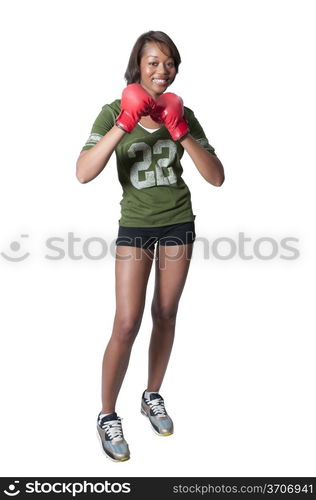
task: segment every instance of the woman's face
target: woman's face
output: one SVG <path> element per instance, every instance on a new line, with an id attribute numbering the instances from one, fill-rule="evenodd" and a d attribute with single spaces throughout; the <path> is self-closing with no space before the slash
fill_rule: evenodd
<path id="1" fill-rule="evenodd" d="M 140 83 L 142 86 L 154 99 L 161 95 L 173 81 L 176 75 L 176 69 L 173 58 L 170 55 L 170 50 L 167 46 L 163 46 L 164 52 L 162 52 L 157 44 L 153 42 L 145 43 L 140 63 Z"/>

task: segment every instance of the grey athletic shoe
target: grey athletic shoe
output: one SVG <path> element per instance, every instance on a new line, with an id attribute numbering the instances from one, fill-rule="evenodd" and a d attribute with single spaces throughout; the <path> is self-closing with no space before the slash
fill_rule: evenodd
<path id="1" fill-rule="evenodd" d="M 99 413 L 97 421 L 97 428 L 99 435 L 101 439 L 102 446 L 104 451 L 109 458 L 115 461 L 127 461 L 130 457 L 130 453 L 128 445 L 124 438 L 122 428 L 121 419 L 115 412 L 101 418 Z"/>
<path id="2" fill-rule="evenodd" d="M 145 390 L 142 396 L 141 407 L 141 413 L 148 417 L 153 429 L 158 435 L 163 436 L 168 436 L 173 434 L 173 424 L 172 420 L 166 411 L 163 398 L 161 397 L 159 393 L 154 393 L 150 394 L 150 399 L 145 398 Z"/>

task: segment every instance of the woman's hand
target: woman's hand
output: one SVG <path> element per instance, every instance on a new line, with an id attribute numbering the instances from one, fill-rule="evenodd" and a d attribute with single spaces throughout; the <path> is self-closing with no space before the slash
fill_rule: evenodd
<path id="1" fill-rule="evenodd" d="M 126 132 L 131 132 L 142 116 L 149 115 L 155 106 L 155 101 L 145 90 L 139 83 L 133 83 L 135 84 L 130 84 L 123 90 L 120 107 L 121 107 L 121 111 L 116 120 L 116 125 Z"/>
<path id="2" fill-rule="evenodd" d="M 157 98 L 155 102 L 155 107 L 151 113 L 151 116 L 153 120 L 159 123 L 164 123 L 174 141 L 177 141 L 185 137 L 189 133 L 188 123 L 184 115 L 183 101 L 180 97 L 173 93 L 164 93 Z"/>

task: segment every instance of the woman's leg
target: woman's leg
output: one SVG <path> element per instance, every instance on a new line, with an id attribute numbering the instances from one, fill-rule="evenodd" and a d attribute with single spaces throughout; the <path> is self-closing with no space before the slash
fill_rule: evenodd
<path id="1" fill-rule="evenodd" d="M 111 413 L 115 411 L 115 406 L 118 394 L 120 389 L 128 366 L 132 346 L 140 327 L 145 303 L 146 289 L 154 255 L 153 250 L 127 246 L 117 246 L 116 253 L 115 273 L 116 283 L 116 311 L 114 321 L 112 334 L 105 351 L 103 360 L 102 371 L 102 413 Z"/>
<path id="2" fill-rule="evenodd" d="M 163 246 L 157 246 L 157 252 L 155 282 L 155 290 L 151 310 L 153 322 L 153 326 L 149 350 L 148 384 L 146 389 L 149 391 L 158 392 L 162 383 L 168 363 L 173 343 L 178 305 L 185 283 L 193 251 L 193 243 L 185 245 Z"/>

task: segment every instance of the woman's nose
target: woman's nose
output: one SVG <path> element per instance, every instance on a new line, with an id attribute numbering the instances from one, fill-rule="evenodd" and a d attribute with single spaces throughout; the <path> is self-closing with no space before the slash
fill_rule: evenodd
<path id="1" fill-rule="evenodd" d="M 168 72 L 168 69 L 162 62 L 159 66 L 159 69 L 165 74 L 169 73 Z"/>

